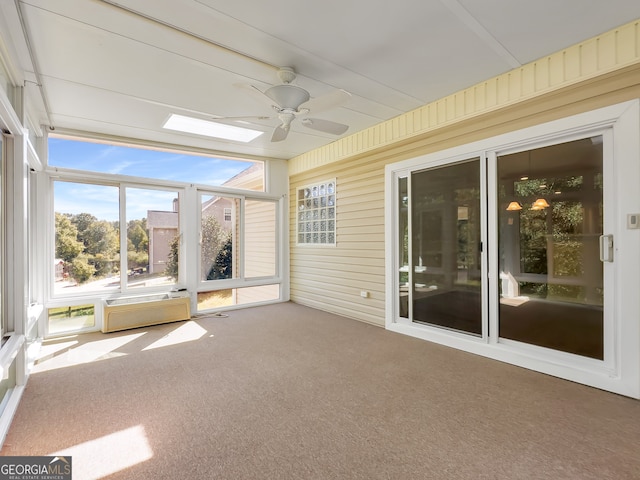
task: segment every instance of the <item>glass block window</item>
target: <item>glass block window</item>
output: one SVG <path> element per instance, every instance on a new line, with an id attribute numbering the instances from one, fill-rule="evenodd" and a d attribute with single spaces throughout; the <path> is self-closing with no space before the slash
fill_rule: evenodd
<path id="1" fill-rule="evenodd" d="M 316 245 L 336 245 L 336 181 L 333 179 L 306 186 L 297 190 L 297 245 L 309 244 Z"/>

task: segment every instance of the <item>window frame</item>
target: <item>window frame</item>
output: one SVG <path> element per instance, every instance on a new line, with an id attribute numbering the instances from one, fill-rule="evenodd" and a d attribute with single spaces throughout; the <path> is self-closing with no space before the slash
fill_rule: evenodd
<path id="1" fill-rule="evenodd" d="M 209 189 L 197 189 L 198 206 L 197 225 L 198 238 L 197 259 L 198 283 L 196 292 L 200 293 L 218 290 L 266 285 L 276 283 L 282 283 L 280 247 L 281 237 L 280 233 L 282 222 L 279 204 L 282 202 L 282 198 L 265 195 L 245 194 L 228 194 Z M 234 239 L 233 251 L 239 256 L 238 267 L 238 274 L 235 278 L 225 279 L 202 280 L 201 261 L 202 219 L 202 197 L 211 195 L 239 200 L 238 212 L 239 224 L 234 227 L 238 237 Z M 245 258 L 244 251 L 246 243 L 245 205 L 247 201 L 263 201 L 273 203 L 275 212 L 275 231 L 274 240 L 276 245 L 275 258 L 275 271 L 274 275 L 255 277 L 246 277 L 245 272 Z"/>
<path id="2" fill-rule="evenodd" d="M 320 181 L 312 182 L 297 188 L 296 193 L 296 207 L 295 211 L 296 235 L 296 246 L 303 247 L 337 247 L 337 182 L 336 177 Z M 319 242 L 306 241 L 307 237 L 313 239 L 314 232 L 307 229 L 303 232 L 299 231 L 302 225 L 311 227 L 315 221 L 321 222 L 326 220 L 325 237 L 326 241 L 322 242 L 322 229 L 319 227 L 318 236 Z M 310 218 L 306 217 L 302 220 L 301 215 L 313 214 L 320 211 L 318 218 Z M 326 219 L 321 218 L 321 214 L 324 208 L 328 209 Z M 326 186 L 326 193 L 323 194 L 319 191 L 322 186 Z M 329 218 L 329 209 L 333 208 L 333 215 Z M 326 205 L 322 205 L 321 201 L 325 198 L 327 199 Z M 333 192 L 328 191 L 329 185 L 333 185 Z M 329 222 L 333 222 L 333 228 L 329 229 Z M 316 197 L 319 200 L 318 205 L 314 205 Z M 314 189 L 318 189 L 318 193 L 314 195 Z M 328 203 L 333 196 L 333 204 Z M 304 241 L 300 240 L 304 237 Z M 331 237 L 333 241 L 329 241 Z"/>
<path id="3" fill-rule="evenodd" d="M 197 296 L 199 292 L 228 288 L 236 288 L 278 284 L 279 298 L 266 301 L 258 301 L 254 304 L 278 303 L 289 299 L 289 282 L 281 273 L 288 271 L 288 244 L 283 244 L 288 238 L 288 184 L 281 176 L 287 173 L 286 161 L 268 159 L 264 161 L 264 191 L 239 188 L 232 186 L 214 186 L 128 176 L 119 174 L 98 173 L 45 165 L 38 178 L 43 191 L 42 199 L 45 207 L 40 212 L 48 217 L 39 219 L 46 226 L 44 259 L 53 259 L 55 252 L 54 229 L 53 200 L 53 181 L 57 180 L 104 185 L 124 186 L 148 189 L 177 190 L 181 192 L 179 207 L 181 239 L 180 251 L 179 282 L 172 288 L 160 287 L 125 291 L 95 292 L 85 294 L 53 295 L 53 261 L 46 260 L 38 270 L 43 277 L 44 299 L 44 309 L 70 304 L 96 302 L 96 331 L 102 327 L 102 304 L 107 299 L 133 294 L 138 295 L 175 290 L 189 291 L 193 313 L 197 308 Z M 219 283 L 201 285 L 198 276 L 192 274 L 198 267 L 196 256 L 199 229 L 196 224 L 195 216 L 189 213 L 197 203 L 199 191 L 219 196 L 229 196 L 274 202 L 276 221 L 276 274 L 268 277 L 247 279 L 221 280 L 214 282 L 231 282 L 227 286 Z M 223 308 L 228 309 L 247 307 L 246 303 Z M 121 238 L 126 225 L 126 220 L 121 230 Z M 121 201 L 120 209 L 125 208 Z"/>

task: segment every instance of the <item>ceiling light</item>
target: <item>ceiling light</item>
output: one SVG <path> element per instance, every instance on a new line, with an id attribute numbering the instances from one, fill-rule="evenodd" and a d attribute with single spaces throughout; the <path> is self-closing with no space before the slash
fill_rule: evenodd
<path id="1" fill-rule="evenodd" d="M 543 198 L 538 198 L 533 204 L 531 209 L 534 210 L 540 210 L 546 208 L 550 206 L 548 202 Z"/>
<path id="2" fill-rule="evenodd" d="M 276 104 L 285 109 L 289 108 L 293 110 L 298 110 L 299 106 L 306 102 L 310 99 L 309 93 L 305 90 L 299 87 L 288 84 L 283 85 L 277 85 L 272 87 L 265 91 L 265 94 L 270 98 L 276 102 Z"/>
<path id="3" fill-rule="evenodd" d="M 506 209 L 508 211 L 514 211 L 521 210 L 522 208 L 522 207 L 518 202 L 514 201 L 511 201 Z"/>
<path id="4" fill-rule="evenodd" d="M 181 132 L 207 136 L 221 139 L 237 141 L 246 143 L 251 141 L 264 133 L 264 132 L 256 130 L 199 119 L 175 114 L 172 114 L 163 126 L 163 128 Z"/>

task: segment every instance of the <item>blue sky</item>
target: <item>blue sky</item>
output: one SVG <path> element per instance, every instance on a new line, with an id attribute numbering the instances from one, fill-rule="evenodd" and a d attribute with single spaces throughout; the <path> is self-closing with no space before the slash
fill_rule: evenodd
<path id="1" fill-rule="evenodd" d="M 251 162 L 245 162 L 187 154 L 71 140 L 62 138 L 50 137 L 48 162 L 51 166 L 106 173 L 218 186 L 250 166 Z M 89 212 L 101 220 L 113 221 L 118 219 L 119 205 L 118 191 L 116 187 L 63 182 L 56 182 L 54 207 L 57 212 L 75 214 Z M 144 218 L 147 210 L 171 210 L 176 193 L 159 190 L 141 189 L 127 190 L 127 219 Z"/>

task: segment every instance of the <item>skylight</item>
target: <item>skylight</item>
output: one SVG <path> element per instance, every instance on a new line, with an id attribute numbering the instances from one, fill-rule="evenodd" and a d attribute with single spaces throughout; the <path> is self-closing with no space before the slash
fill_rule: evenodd
<path id="1" fill-rule="evenodd" d="M 251 141 L 265 132 L 199 119 L 176 114 L 172 114 L 163 126 L 163 128 L 182 132 L 207 136 L 217 138 L 242 142 L 246 143 Z"/>

